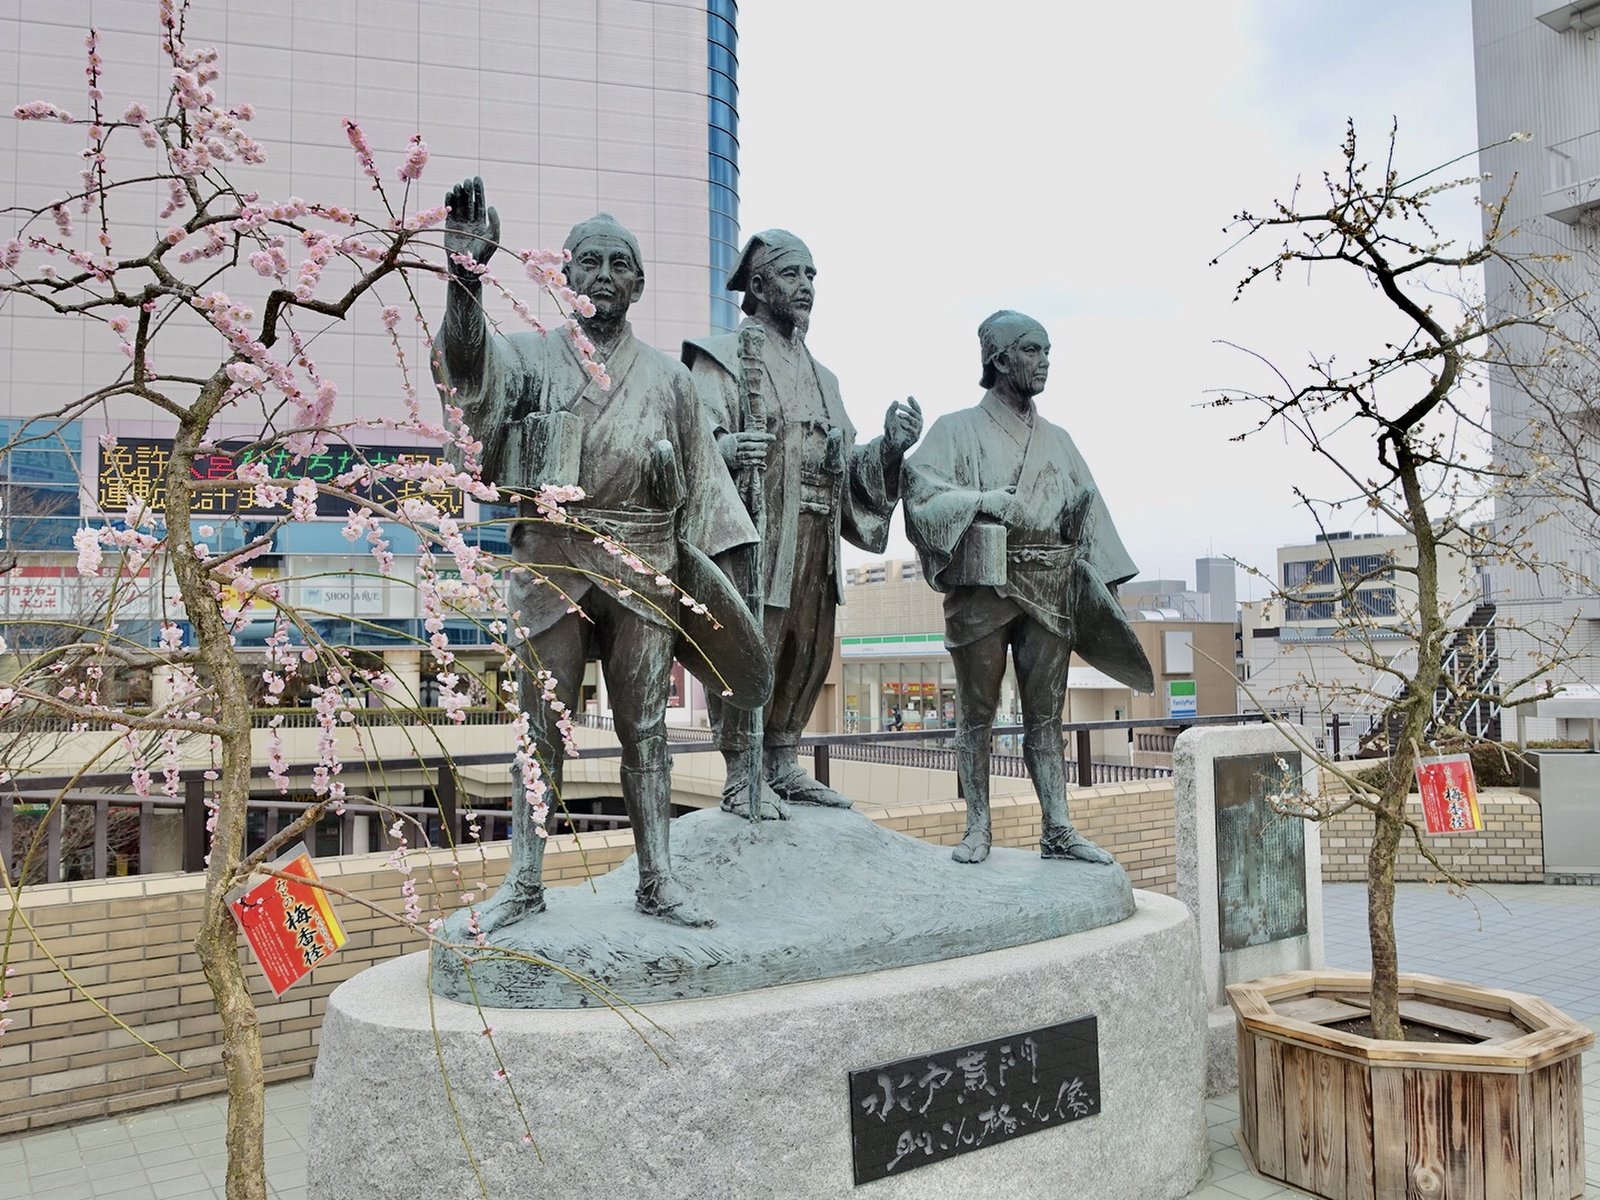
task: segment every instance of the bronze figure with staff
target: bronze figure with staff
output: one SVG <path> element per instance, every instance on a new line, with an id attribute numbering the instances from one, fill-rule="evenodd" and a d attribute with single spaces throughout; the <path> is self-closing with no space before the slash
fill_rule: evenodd
<path id="1" fill-rule="evenodd" d="M 885 415 L 883 436 L 858 445 L 834 375 L 814 359 L 805 344 L 812 308 L 816 270 L 809 248 L 790 232 L 774 229 L 750 237 L 728 282 L 728 289 L 743 292 L 744 321 L 739 332 L 685 342 L 683 353 L 704 413 L 728 466 L 748 481 L 758 481 L 765 527 L 755 568 L 760 579 L 761 621 L 773 666 L 774 689 L 759 726 L 721 718 L 717 736 L 730 770 L 722 806 L 753 818 L 782 817 L 791 803 L 848 807 L 851 801 L 807 774 L 798 764 L 799 739 L 822 691 L 831 661 L 837 605 L 843 602 L 839 539 L 881 554 L 887 545 L 890 517 L 899 499 L 902 458 L 922 432 L 922 415 L 914 398 L 892 404 Z M 744 345 L 749 345 L 765 421 L 746 420 Z M 746 772 L 758 752 L 765 781 L 759 791 L 749 786 Z M 723 564 L 733 578 L 748 578 L 738 550 Z M 760 342 L 745 343 L 744 330 L 762 329 Z"/>

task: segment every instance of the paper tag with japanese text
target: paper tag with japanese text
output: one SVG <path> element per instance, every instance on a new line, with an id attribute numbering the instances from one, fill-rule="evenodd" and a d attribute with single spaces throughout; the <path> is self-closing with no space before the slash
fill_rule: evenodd
<path id="1" fill-rule="evenodd" d="M 1445 757 L 1419 760 L 1416 770 L 1422 801 L 1426 831 L 1431 834 L 1451 834 L 1481 831 L 1484 827 L 1476 791 L 1474 774 L 1470 757 L 1465 754 Z"/>
<path id="2" fill-rule="evenodd" d="M 285 855 L 270 865 L 272 869 L 294 879 L 272 877 L 230 898 L 229 907 L 275 995 L 279 996 L 309 973 L 313 967 L 343 946 L 347 939 L 324 890 L 316 884 L 318 877 L 308 854 L 303 849 Z"/>

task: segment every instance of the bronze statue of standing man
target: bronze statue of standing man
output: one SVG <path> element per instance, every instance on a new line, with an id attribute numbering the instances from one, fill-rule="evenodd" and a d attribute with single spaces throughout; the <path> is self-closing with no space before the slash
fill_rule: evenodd
<path id="1" fill-rule="evenodd" d="M 683 350 L 704 412 L 730 471 L 755 478 L 766 528 L 754 569 L 775 687 L 759 730 L 740 714 L 724 710 L 717 719 L 718 739 L 730 769 L 722 807 L 750 817 L 783 816 L 788 802 L 848 807 L 851 801 L 804 773 L 797 760 L 798 741 L 821 693 L 832 658 L 837 605 L 844 601 L 839 538 L 880 554 L 887 545 L 890 517 L 899 497 L 902 457 L 922 433 L 922 415 L 914 399 L 889 406 L 882 437 L 858 446 L 835 376 L 813 358 L 805 344 L 814 296 L 815 265 L 807 245 L 786 230 L 770 230 L 751 236 L 726 286 L 744 293 L 742 308 L 748 318 L 738 332 L 685 342 Z M 757 787 L 747 772 L 758 749 L 767 784 Z M 723 559 L 732 576 L 743 573 L 746 566 Z M 749 402 L 751 391 L 760 397 L 753 421 Z"/>
<path id="2" fill-rule="evenodd" d="M 642 257 L 634 236 L 606 213 L 574 226 L 566 242 L 571 287 L 593 301 L 594 314 L 579 321 L 612 379 L 609 391 L 599 387 L 564 330 L 497 335 L 488 328 L 478 275 L 454 258 L 486 264 L 498 245 L 499 218 L 485 203 L 482 180 L 473 178 L 448 193 L 445 249 L 452 254 L 446 311 L 433 359 L 441 395 L 462 408 L 468 429 L 482 442 L 482 478 L 529 496 L 546 484 L 580 486 L 585 498 L 569 506 L 570 523 L 546 521 L 526 498 L 510 531 L 514 569 L 508 591 L 519 661 L 519 706 L 528 713 L 545 777 L 559 794 L 563 747 L 538 669 L 568 711 L 577 711 L 585 661 L 598 657 L 605 675 L 622 752 L 621 785 L 639 862 L 638 909 L 690 927 L 712 923 L 672 875 L 669 850 L 671 786 L 665 715 L 680 605 L 673 582 L 699 549 L 712 556 L 754 541 L 754 531 L 700 414 L 689 374 L 680 363 L 635 339 L 627 317 L 646 285 Z M 512 853 L 505 882 L 477 914 L 486 932 L 546 908 L 542 871 L 544 836 L 521 800 L 513 803 Z M 653 567 L 651 574 L 631 571 L 594 540 L 597 529 Z M 755 659 L 762 657 L 753 625 L 749 641 Z"/>
<path id="3" fill-rule="evenodd" d="M 967 807 L 967 830 L 952 857 L 971 864 L 988 858 L 992 841 L 989 801 L 990 740 L 1009 651 L 1014 661 L 1024 717 L 1024 758 L 1042 808 L 1041 856 L 1109 864 L 1111 856 L 1078 833 L 1069 820 L 1061 723 L 1072 653 L 1138 691 L 1153 691 L 1152 670 L 1111 590 L 1136 574 L 1082 457 L 1065 431 L 1044 418 L 1035 402 L 1048 379 L 1050 342 L 1042 325 L 1021 313 L 1001 310 L 979 326 L 984 395 L 978 406 L 940 418 L 905 465 L 906 523 L 930 584 L 944 595 L 946 639 L 957 677 L 957 769 Z"/>

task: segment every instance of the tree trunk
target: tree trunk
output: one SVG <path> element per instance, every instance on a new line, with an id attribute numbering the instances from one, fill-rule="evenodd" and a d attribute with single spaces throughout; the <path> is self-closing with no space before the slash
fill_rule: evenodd
<path id="1" fill-rule="evenodd" d="M 205 667 L 218 698 L 217 733 L 221 754 L 215 829 L 211 844 L 202 919 L 195 945 L 221 1022 L 228 1100 L 226 1131 L 227 1170 L 225 1192 L 228 1200 L 267 1200 L 264 1154 L 264 1070 L 258 1017 L 239 958 L 236 929 L 225 901 L 244 847 L 251 764 L 251 721 L 245 674 L 222 616 L 216 583 L 191 550 L 192 493 L 188 483 L 195 453 L 209 423 L 209 415 L 227 382 L 225 377 L 202 390 L 190 420 L 182 423 L 168 464 L 166 511 L 170 558 Z"/>
<path id="2" fill-rule="evenodd" d="M 1373 836 L 1368 855 L 1368 926 L 1372 968 L 1371 1010 L 1374 1037 L 1399 1041 L 1401 1032 L 1398 1004 L 1398 953 L 1394 919 L 1395 887 L 1395 867 L 1401 833 L 1401 825 L 1389 815 L 1375 815 Z M 1400 803 L 1404 803 L 1403 784 Z"/>
<path id="3" fill-rule="evenodd" d="M 1417 664 L 1401 706 L 1403 717 L 1397 745 L 1391 746 L 1390 775 L 1385 785 L 1368 858 L 1368 919 L 1372 966 L 1371 1017 L 1376 1038 L 1401 1041 L 1403 1034 L 1400 1020 L 1397 945 L 1394 923 L 1395 867 L 1404 828 L 1407 801 L 1419 751 L 1432 720 L 1435 693 L 1441 681 L 1444 623 L 1439 607 L 1437 538 L 1427 509 L 1419 462 L 1409 446 L 1406 431 L 1399 431 L 1394 439 L 1397 473 L 1406 501 L 1408 528 L 1417 545 Z"/>

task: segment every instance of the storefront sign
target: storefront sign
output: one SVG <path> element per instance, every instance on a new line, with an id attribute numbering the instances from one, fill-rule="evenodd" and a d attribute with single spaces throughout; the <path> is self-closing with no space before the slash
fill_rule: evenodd
<path id="1" fill-rule="evenodd" d="M 152 604 L 151 574 L 148 567 L 137 576 L 125 575 L 79 576 L 75 567 L 35 566 L 23 565 L 0 574 L 0 614 L 13 619 L 65 618 L 89 624 L 102 623 L 114 595 L 118 616 L 135 618 L 149 615 Z"/>
<path id="2" fill-rule="evenodd" d="M 384 584 L 377 580 L 341 580 L 336 582 L 318 583 L 307 582 L 300 585 L 300 603 L 302 607 L 331 614 L 376 616 L 384 613 Z"/>
<path id="3" fill-rule="evenodd" d="M 322 453 L 296 458 L 282 448 L 244 452 L 240 443 L 237 451 L 224 447 L 196 458 L 190 477 L 201 482 L 234 480 L 239 462 L 264 460 L 275 479 L 290 487 L 301 478 L 327 484 L 362 463 L 375 467 L 398 462 L 443 462 L 440 448 L 383 445 L 331 446 Z M 101 449 L 97 479 L 97 507 L 106 514 L 119 514 L 135 499 L 156 510 L 165 504 L 165 475 L 174 440 L 166 438 L 122 437 L 111 447 Z M 284 515 L 286 507 L 264 508 L 254 503 L 253 486 L 236 484 L 196 491 L 192 505 L 195 516 Z M 460 515 L 463 495 L 455 489 L 425 494 L 417 482 L 384 481 L 372 486 L 352 489 L 355 493 L 388 505 L 412 497 L 427 498 L 446 512 Z M 346 517 L 353 506 L 347 500 L 319 494 L 317 515 Z"/>
<path id="4" fill-rule="evenodd" d="M 1198 714 L 1197 705 L 1197 683 L 1192 680 L 1173 680 L 1168 682 L 1168 706 L 1167 717 L 1175 719 L 1195 718 Z"/>

